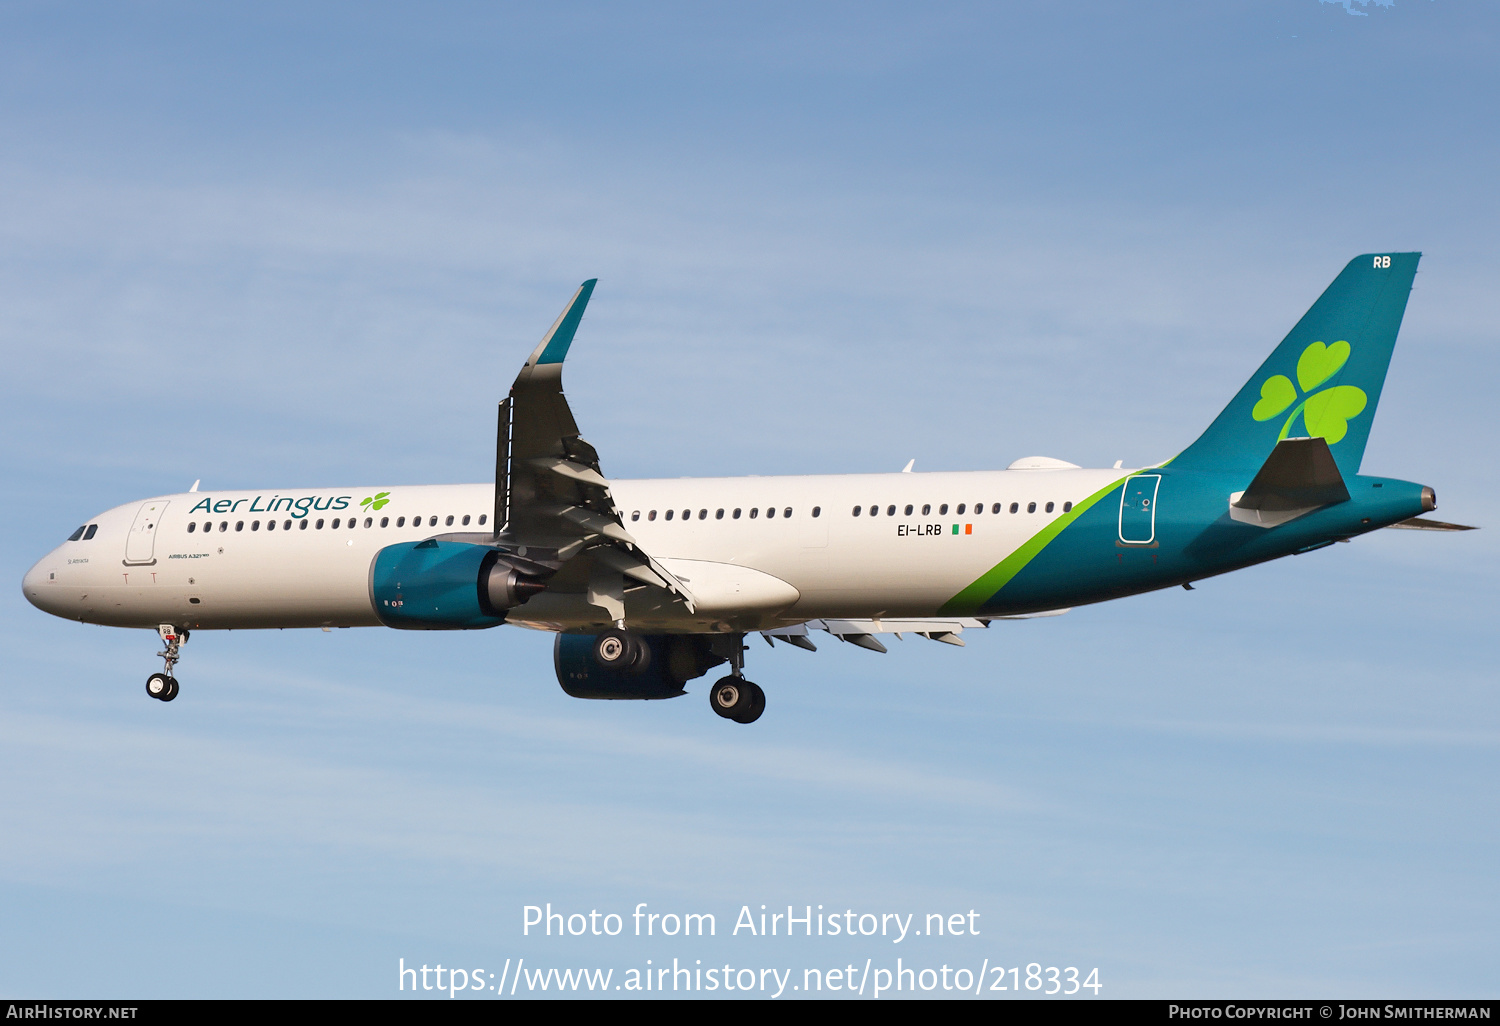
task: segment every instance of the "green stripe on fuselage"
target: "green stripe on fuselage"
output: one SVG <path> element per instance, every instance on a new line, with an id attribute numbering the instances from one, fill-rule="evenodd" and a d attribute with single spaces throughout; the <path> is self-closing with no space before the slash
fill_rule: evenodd
<path id="1" fill-rule="evenodd" d="M 1072 509 L 1047 525 L 998 564 L 945 603 L 939 611 L 940 615 L 971 614 L 979 610 L 982 604 L 998 592 L 1067 527 L 1102 498 L 1116 489 L 1131 475 L 1125 475 L 1074 505 Z"/>

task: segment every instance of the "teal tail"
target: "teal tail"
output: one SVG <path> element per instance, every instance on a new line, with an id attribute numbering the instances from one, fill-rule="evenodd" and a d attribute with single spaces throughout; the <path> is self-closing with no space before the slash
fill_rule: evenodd
<path id="1" fill-rule="evenodd" d="M 1343 476 L 1357 475 L 1421 253 L 1366 254 L 1351 261 L 1206 431 L 1170 464 L 1174 469 L 1257 472 L 1280 440 L 1289 437 L 1324 437 Z"/>

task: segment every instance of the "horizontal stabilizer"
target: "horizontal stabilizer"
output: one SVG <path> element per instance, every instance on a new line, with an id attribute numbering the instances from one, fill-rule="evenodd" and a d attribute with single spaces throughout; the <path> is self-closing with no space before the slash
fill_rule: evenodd
<path id="1" fill-rule="evenodd" d="M 1415 517 L 1404 521 L 1388 525 L 1391 528 L 1446 532 L 1475 530 L 1479 528 L 1472 526 L 1455 524 L 1426 518 Z"/>
<path id="2" fill-rule="evenodd" d="M 1281 512 L 1308 509 L 1348 501 L 1350 494 L 1325 439 L 1321 437 L 1284 439 L 1277 444 L 1248 487 L 1234 503 L 1237 508 Z"/>
<path id="3" fill-rule="evenodd" d="M 1264 528 L 1272 528 L 1325 506 L 1349 501 L 1350 495 L 1326 441 L 1321 437 L 1283 439 L 1277 444 L 1246 490 L 1230 495 L 1229 512 L 1232 520 Z"/>

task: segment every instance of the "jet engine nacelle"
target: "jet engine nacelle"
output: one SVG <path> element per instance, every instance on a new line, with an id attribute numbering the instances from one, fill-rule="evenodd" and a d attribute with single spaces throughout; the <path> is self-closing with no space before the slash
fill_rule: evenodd
<path id="1" fill-rule="evenodd" d="M 546 586 L 544 581 L 520 572 L 505 562 L 500 552 L 487 546 L 430 539 L 419 542 L 395 544 L 379 550 L 371 564 L 369 590 L 376 616 L 388 627 L 407 629 L 481 629 L 503 624 L 506 610 L 521 604 Z"/>
<path id="2" fill-rule="evenodd" d="M 644 667 L 637 671 L 602 668 L 595 656 L 596 634 L 559 634 L 555 638 L 554 661 L 557 678 L 563 690 L 572 697 L 584 699 L 666 699 L 684 694 L 683 685 L 726 660 L 712 651 L 710 637 L 693 635 L 634 635 L 634 640 L 649 647 L 650 657 L 639 662 Z"/>

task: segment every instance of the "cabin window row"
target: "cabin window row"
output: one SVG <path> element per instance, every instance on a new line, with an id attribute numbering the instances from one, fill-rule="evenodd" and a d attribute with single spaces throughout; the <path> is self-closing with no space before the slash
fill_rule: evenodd
<path id="1" fill-rule="evenodd" d="M 760 507 L 748 509 L 748 515 L 742 507 L 729 510 L 721 507 L 713 511 L 714 518 L 718 520 L 729 519 L 738 520 L 742 518 L 756 519 L 763 513 Z M 778 509 L 774 507 L 766 507 L 763 512 L 765 518 L 772 519 L 778 517 Z M 793 507 L 781 508 L 779 515 L 784 519 L 792 519 L 795 511 Z M 695 512 L 691 509 L 682 509 L 680 513 L 680 520 L 685 521 L 692 520 Z M 678 511 L 670 509 L 663 512 L 662 518 L 669 521 L 678 517 Z M 711 511 L 705 508 L 697 510 L 697 520 L 707 520 Z M 658 520 L 658 510 L 649 510 L 645 516 L 648 521 Z M 815 519 L 821 515 L 821 506 L 814 506 L 809 514 Z M 636 510 L 631 515 L 632 522 L 639 521 L 642 515 L 642 511 Z"/>
<path id="2" fill-rule="evenodd" d="M 994 502 L 990 508 L 990 513 L 999 514 L 1008 510 L 1012 515 L 1021 512 L 1023 505 L 1019 502 L 1010 502 L 1007 508 L 1006 503 Z M 982 515 L 985 511 L 985 503 L 974 503 L 970 515 Z M 958 503 L 953 511 L 954 515 L 964 515 L 969 508 L 967 503 Z M 895 517 L 898 513 L 898 506 L 894 504 L 885 506 L 885 515 Z M 881 506 L 871 504 L 868 508 L 868 515 L 873 517 L 881 514 Z M 1025 512 L 1034 513 L 1038 511 L 1038 502 L 1032 501 L 1025 504 Z M 857 505 L 852 508 L 851 516 L 858 517 L 865 513 L 866 507 Z M 920 515 L 926 516 L 932 515 L 932 504 L 923 504 L 920 509 Z M 1054 513 L 1057 504 L 1051 500 L 1044 504 L 1044 513 Z M 949 515 L 949 505 L 945 503 L 938 506 L 937 515 L 944 516 Z M 914 516 L 916 508 L 914 504 L 905 504 L 903 515 Z M 1070 512 L 1073 506 L 1072 501 L 1067 501 L 1062 504 L 1062 513 Z"/>
<path id="3" fill-rule="evenodd" d="M 333 518 L 330 523 L 322 519 L 311 520 L 307 519 L 280 521 L 280 529 L 286 531 L 294 530 L 294 524 L 298 529 L 307 530 L 310 524 L 313 529 L 353 529 L 360 525 L 360 517 Z M 445 526 L 469 526 L 473 520 L 472 515 L 448 515 L 442 520 Z M 416 528 L 424 527 L 423 516 L 411 517 L 410 526 Z M 217 530 L 222 533 L 230 532 L 231 522 L 222 521 L 217 524 Z M 206 534 L 216 529 L 213 521 L 202 522 L 201 529 Z M 248 522 L 249 531 L 259 531 L 263 525 L 259 519 Z M 267 531 L 278 530 L 278 520 L 267 520 L 264 526 Z M 363 520 L 363 527 L 370 528 L 376 526 L 376 518 L 366 516 Z M 234 523 L 232 529 L 237 532 L 245 530 L 248 523 L 242 520 Z M 380 517 L 377 526 L 384 528 L 391 526 L 391 517 Z M 407 527 L 407 517 L 395 517 L 395 528 Z M 429 516 L 425 526 L 434 527 L 439 525 L 439 516 Z M 199 523 L 194 521 L 187 525 L 188 534 L 199 530 Z M 487 514 L 480 514 L 477 519 L 477 525 L 481 526 L 487 523 Z"/>

